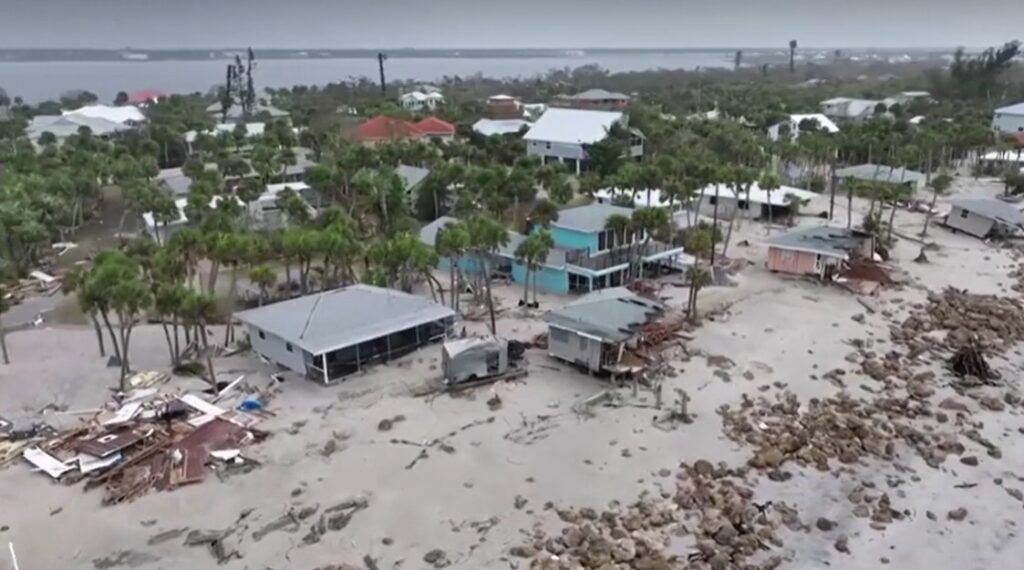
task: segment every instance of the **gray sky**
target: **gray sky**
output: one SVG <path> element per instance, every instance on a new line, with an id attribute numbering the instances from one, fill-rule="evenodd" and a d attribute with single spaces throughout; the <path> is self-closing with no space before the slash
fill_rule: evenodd
<path id="1" fill-rule="evenodd" d="M 184 48 L 251 46 L 266 48 L 399 48 L 481 47 L 486 48 L 557 47 L 744 47 L 785 46 L 792 37 L 807 47 L 913 47 L 990 46 L 1021 36 L 1022 0 L 260 0 L 0 0 L 0 47 Z"/>

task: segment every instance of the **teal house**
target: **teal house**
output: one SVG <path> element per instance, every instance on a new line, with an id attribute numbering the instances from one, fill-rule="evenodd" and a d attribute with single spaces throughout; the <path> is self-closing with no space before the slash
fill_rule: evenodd
<path id="1" fill-rule="evenodd" d="M 630 217 L 633 209 L 607 204 L 594 203 L 588 205 L 560 210 L 558 219 L 549 228 L 554 245 L 537 274 L 537 287 L 549 293 L 564 294 L 572 292 L 586 292 L 625 285 L 628 280 L 631 257 L 637 261 L 645 274 L 684 269 L 693 263 L 693 258 L 683 252 L 683 247 L 674 247 L 647 239 L 643 231 L 619 232 L 604 229 L 608 218 L 616 214 Z M 506 274 L 514 282 L 521 283 L 526 279 L 527 268 L 515 259 L 515 251 L 527 235 L 510 231 L 508 244 L 496 252 L 492 265 L 494 270 Z M 446 225 L 458 222 L 457 218 L 444 216 L 422 227 L 419 239 L 430 246 L 434 245 L 438 231 Z M 464 274 L 479 271 L 474 259 L 462 258 L 459 263 Z M 447 271 L 452 260 L 442 257 L 438 268 Z"/>

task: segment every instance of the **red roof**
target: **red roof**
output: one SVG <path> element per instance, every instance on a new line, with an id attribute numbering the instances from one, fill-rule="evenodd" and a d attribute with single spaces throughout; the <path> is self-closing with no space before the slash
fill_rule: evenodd
<path id="1" fill-rule="evenodd" d="M 436 117 L 432 116 L 424 119 L 415 124 L 415 127 L 424 134 L 428 136 L 454 136 L 456 131 L 455 126 Z"/>
<path id="2" fill-rule="evenodd" d="M 415 125 L 403 120 L 385 116 L 377 116 L 362 123 L 352 131 L 352 138 L 361 141 L 367 141 L 412 138 L 418 138 L 425 135 Z"/>
<path id="3" fill-rule="evenodd" d="M 150 89 L 144 90 L 134 91 L 128 94 L 128 104 L 137 104 L 154 102 L 167 96 L 166 93 L 157 90 Z"/>

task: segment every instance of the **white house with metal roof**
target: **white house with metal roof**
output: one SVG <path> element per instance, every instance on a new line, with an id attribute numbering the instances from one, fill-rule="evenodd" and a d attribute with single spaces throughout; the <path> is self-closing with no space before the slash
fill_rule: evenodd
<path id="1" fill-rule="evenodd" d="M 253 351 L 274 364 L 319 382 L 328 383 L 363 370 L 375 362 L 387 361 L 411 352 L 428 343 L 443 339 L 451 332 L 455 317 L 454 311 L 429 299 L 396 290 L 359 284 L 280 302 L 244 311 L 235 316 L 246 326 Z"/>
<path id="2" fill-rule="evenodd" d="M 536 122 L 524 136 L 527 144 L 527 155 L 539 156 L 545 164 L 559 162 L 565 164 L 570 173 L 578 174 L 589 169 L 586 147 L 606 139 L 613 126 L 617 125 L 628 129 L 627 117 L 624 113 L 616 111 L 586 110 L 559 108 L 549 108 Z M 642 133 L 633 128 L 626 154 L 628 158 L 637 160 L 643 156 L 644 146 Z"/>
<path id="3" fill-rule="evenodd" d="M 745 218 L 768 218 L 768 208 L 772 209 L 772 218 L 779 219 L 787 215 L 793 199 L 790 195 L 804 202 L 820 196 L 813 192 L 789 186 L 781 186 L 769 192 L 755 182 L 749 186 L 749 192 L 742 188 L 737 190 L 726 184 L 713 184 L 703 189 L 703 196 L 698 206 L 698 214 L 711 217 L 716 211 L 719 219 L 731 218 L 735 211 L 737 216 Z"/>
<path id="4" fill-rule="evenodd" d="M 996 131 L 1007 134 L 1015 134 L 1019 132 L 1024 132 L 1024 102 L 999 108 L 994 111 L 993 117 L 992 128 Z"/>
<path id="5" fill-rule="evenodd" d="M 1024 227 L 1024 216 L 1016 205 L 992 197 L 976 197 L 949 200 L 952 210 L 944 218 L 945 225 L 955 231 L 960 231 L 982 239 L 992 236 L 1020 234 Z"/>

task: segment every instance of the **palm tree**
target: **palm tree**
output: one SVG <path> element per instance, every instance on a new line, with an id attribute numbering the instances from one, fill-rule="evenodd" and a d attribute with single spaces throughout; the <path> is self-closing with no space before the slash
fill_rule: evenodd
<path id="1" fill-rule="evenodd" d="M 163 284 L 158 287 L 154 300 L 154 307 L 161 316 L 161 323 L 168 346 L 172 366 L 178 366 L 180 362 L 179 324 L 184 301 L 190 293 L 188 289 L 181 285 L 175 284 Z M 167 323 L 169 316 L 173 328 L 169 329 Z"/>
<path id="2" fill-rule="evenodd" d="M 793 73 L 795 72 L 795 53 L 798 46 L 797 40 L 793 39 L 789 41 L 789 48 L 790 52 L 789 61 L 790 72 Z"/>
<path id="3" fill-rule="evenodd" d="M 631 219 L 632 225 L 643 232 L 645 237 L 643 242 L 646 244 L 653 240 L 654 234 L 659 234 L 668 230 L 670 223 L 668 211 L 664 208 L 660 207 L 648 207 L 646 208 L 639 208 L 633 211 Z M 641 261 L 635 269 L 635 277 L 642 277 L 643 270 Z M 634 273 L 632 269 L 630 273 Z"/>
<path id="4" fill-rule="evenodd" d="M 497 252 L 499 248 L 507 245 L 509 238 L 507 230 L 496 221 L 485 216 L 477 215 L 466 220 L 465 224 L 469 238 L 469 250 L 475 257 L 482 275 L 486 289 L 486 300 L 490 317 L 492 335 L 496 333 L 496 321 L 491 284 L 491 277 L 489 265 L 490 258 Z"/>
<path id="5" fill-rule="evenodd" d="M 928 227 L 934 211 L 939 195 L 945 195 L 951 185 L 953 180 L 948 174 L 943 171 L 938 175 L 932 178 L 930 185 L 932 189 L 932 198 L 930 202 L 929 209 L 926 214 L 924 226 L 920 235 L 923 237 L 927 236 Z"/>
<path id="6" fill-rule="evenodd" d="M 604 227 L 605 230 L 611 230 L 616 246 L 628 245 L 626 253 L 627 261 L 631 271 L 632 265 L 632 254 L 633 242 L 634 222 L 630 217 L 620 214 L 613 214 L 607 217 Z"/>
<path id="7" fill-rule="evenodd" d="M 715 229 L 696 226 L 689 229 L 686 235 L 685 249 L 695 256 L 695 264 L 687 272 L 687 278 L 690 282 L 687 313 L 690 318 L 696 317 L 696 309 L 697 295 L 701 287 L 708 285 L 712 281 L 709 272 L 700 268 L 700 258 L 712 250 L 713 244 L 712 233 Z"/>
<path id="8" fill-rule="evenodd" d="M 542 227 L 547 228 L 554 222 L 558 220 L 559 212 L 556 204 L 549 200 L 541 199 L 535 203 L 530 215 L 530 221 L 534 222 Z"/>
<path id="9" fill-rule="evenodd" d="M 271 265 L 266 263 L 261 263 L 250 268 L 248 276 L 251 282 L 259 288 L 259 296 L 258 305 L 261 306 L 266 302 L 269 296 L 269 291 L 275 284 L 277 280 L 277 273 Z"/>
<path id="10" fill-rule="evenodd" d="M 524 283 L 523 305 L 529 305 L 528 295 L 530 287 L 530 280 L 532 275 L 534 282 L 534 299 L 536 303 L 536 275 L 554 244 L 550 232 L 546 229 L 540 229 L 529 236 L 518 246 L 515 252 L 516 259 L 527 268 Z"/>
<path id="11" fill-rule="evenodd" d="M 459 310 L 459 303 L 461 296 L 457 283 L 462 281 L 461 276 L 461 259 L 469 247 L 469 235 L 466 226 L 461 223 L 445 225 L 439 230 L 435 239 L 435 249 L 439 256 L 446 258 L 449 264 L 451 305 L 454 310 Z"/>
<path id="12" fill-rule="evenodd" d="M 209 346 L 209 336 L 207 332 L 207 325 L 215 319 L 217 314 L 215 299 L 211 296 L 196 292 L 191 290 L 183 301 L 181 312 L 186 324 L 192 328 L 194 338 L 197 343 L 201 343 L 201 351 L 205 354 L 210 383 L 213 387 L 217 385 L 216 375 L 212 360 L 212 353 Z"/>
<path id="13" fill-rule="evenodd" d="M 801 206 L 806 205 L 809 201 L 801 198 L 795 194 L 791 193 L 787 193 L 784 198 L 788 211 L 788 224 L 791 226 L 795 225 L 795 220 L 799 215 Z"/>
<path id="14" fill-rule="evenodd" d="M 780 184 L 779 177 L 773 173 L 764 173 L 761 177 L 759 184 L 762 189 L 765 190 L 768 203 L 768 223 L 766 227 L 766 235 L 770 233 L 773 222 L 773 207 L 771 201 L 771 195 L 772 191 L 779 189 L 781 185 Z"/>
<path id="15" fill-rule="evenodd" d="M 76 292 L 79 305 L 83 313 L 88 315 L 93 325 L 97 337 L 99 353 L 101 357 L 106 357 L 103 335 L 97 316 L 97 307 L 93 300 L 88 296 L 87 292 L 84 288 L 84 281 L 88 275 L 88 271 L 83 268 L 76 267 L 65 273 L 62 283 L 62 294 L 67 295 Z"/>

